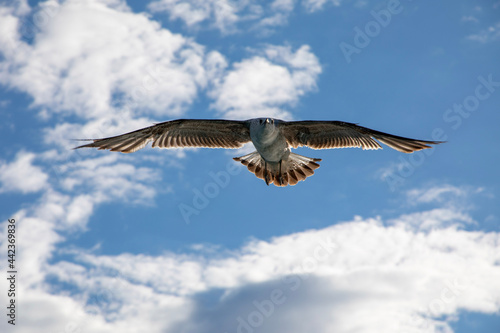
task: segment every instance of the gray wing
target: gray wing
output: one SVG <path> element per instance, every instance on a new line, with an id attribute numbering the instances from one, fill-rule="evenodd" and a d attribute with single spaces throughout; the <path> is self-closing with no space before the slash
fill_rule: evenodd
<path id="1" fill-rule="evenodd" d="M 161 123 L 145 128 L 121 135 L 107 138 L 97 139 L 90 139 L 91 143 L 76 147 L 75 149 L 82 148 L 89 148 L 108 149 L 112 151 L 117 151 L 125 153 L 131 153 L 143 148 L 148 142 L 152 141 L 152 147 L 166 148 L 183 147 L 229 148 L 238 148 L 242 147 L 244 143 L 251 141 L 249 131 L 249 127 L 247 121 L 213 120 L 204 120 L 180 119 Z"/>
<path id="2" fill-rule="evenodd" d="M 438 144 L 442 141 L 432 141 L 418 140 L 392 135 L 367 128 L 351 123 L 336 121 L 298 121 L 296 122 L 283 122 L 281 130 L 289 144 L 295 148 L 302 146 L 307 146 L 314 149 L 324 149 L 339 148 L 356 147 L 364 149 L 380 149 L 382 148 L 377 140 L 400 152 L 409 153 L 423 149 L 431 148 L 430 144 Z"/>

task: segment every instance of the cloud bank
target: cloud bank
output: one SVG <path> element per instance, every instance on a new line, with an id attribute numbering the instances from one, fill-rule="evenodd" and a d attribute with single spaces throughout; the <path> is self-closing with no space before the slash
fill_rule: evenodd
<path id="1" fill-rule="evenodd" d="M 470 215 L 453 204 L 456 196 L 448 197 L 446 205 L 389 219 L 360 217 L 317 230 L 310 230 L 265 240 L 252 240 L 239 249 L 215 255 L 200 245 L 194 254 L 166 253 L 156 256 L 138 254 L 98 255 L 87 249 L 53 247 L 64 238 L 57 231 L 70 226 L 54 222 L 71 213 L 72 204 L 61 197 L 46 199 L 33 212 L 22 211 L 15 214 L 23 224 L 19 226 L 25 243 L 34 245 L 23 250 L 24 282 L 21 289 L 23 308 L 28 314 L 36 308 L 37 316 L 24 320 L 16 329 L 21 332 L 33 331 L 38 324 L 37 318 L 50 318 L 45 329 L 61 331 L 70 324 L 79 329 L 103 332 L 120 330 L 131 332 L 147 325 L 151 332 L 255 332 L 274 332 L 278 329 L 301 333 L 306 328 L 319 332 L 341 331 L 432 332 L 450 331 L 450 325 L 460 311 L 497 312 L 500 304 L 500 234 L 495 232 L 467 231 L 462 228 L 474 222 Z M 430 188 L 419 196 L 425 201 L 429 196 L 456 193 L 465 190 L 448 186 Z M 71 259 L 49 260 L 52 256 L 63 250 Z"/>

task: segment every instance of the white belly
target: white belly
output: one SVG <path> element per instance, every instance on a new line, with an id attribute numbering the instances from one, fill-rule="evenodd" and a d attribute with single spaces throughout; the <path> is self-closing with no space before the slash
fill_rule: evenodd
<path id="1" fill-rule="evenodd" d="M 274 130 L 266 128 L 260 131 L 251 132 L 251 138 L 254 145 L 256 149 L 262 157 L 268 162 L 278 162 L 282 160 L 286 160 L 290 154 L 290 150 L 285 138 L 278 130 Z"/>

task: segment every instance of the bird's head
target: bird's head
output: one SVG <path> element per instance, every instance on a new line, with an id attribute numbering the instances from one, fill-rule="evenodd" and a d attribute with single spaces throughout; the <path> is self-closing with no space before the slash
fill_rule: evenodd
<path id="1" fill-rule="evenodd" d="M 259 118 L 259 124 L 262 126 L 274 126 L 275 122 L 275 119 L 271 118 Z"/>

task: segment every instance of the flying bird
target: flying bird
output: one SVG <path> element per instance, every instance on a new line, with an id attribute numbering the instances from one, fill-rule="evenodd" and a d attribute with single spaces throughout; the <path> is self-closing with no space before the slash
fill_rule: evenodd
<path id="1" fill-rule="evenodd" d="M 152 147 L 166 148 L 189 147 L 222 148 L 236 149 L 251 141 L 257 151 L 233 159 L 240 162 L 259 178 L 264 180 L 267 185 L 272 183 L 277 186 L 295 185 L 313 175 L 315 169 L 319 168 L 321 159 L 307 157 L 291 152 L 291 148 L 305 146 L 315 149 L 325 149 L 355 147 L 365 150 L 382 149 L 380 142 L 400 152 L 408 153 L 432 147 L 428 145 L 442 143 L 442 141 L 433 141 L 417 140 L 388 134 L 346 122 L 336 121 L 286 121 L 270 118 L 256 118 L 243 121 L 183 119 L 168 121 L 121 135 L 99 139 L 83 139 L 94 142 L 74 148 L 90 148 L 107 149 L 124 153 L 131 153 L 143 148 L 152 140 Z"/>

